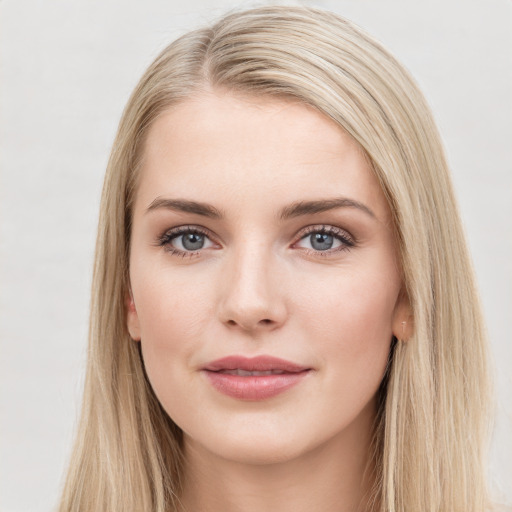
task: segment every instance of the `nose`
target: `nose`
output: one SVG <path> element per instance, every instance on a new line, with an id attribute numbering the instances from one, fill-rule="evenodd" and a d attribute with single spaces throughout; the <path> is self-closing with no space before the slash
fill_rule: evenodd
<path id="1" fill-rule="evenodd" d="M 287 315 L 284 293 L 280 272 L 274 257 L 265 245 L 252 243 L 246 245 L 233 253 L 230 258 L 226 260 L 226 268 L 221 277 L 222 283 L 219 289 L 223 291 L 219 304 L 219 317 L 223 323 L 231 329 L 237 328 L 247 331 L 257 332 L 274 330 L 284 323 Z"/>

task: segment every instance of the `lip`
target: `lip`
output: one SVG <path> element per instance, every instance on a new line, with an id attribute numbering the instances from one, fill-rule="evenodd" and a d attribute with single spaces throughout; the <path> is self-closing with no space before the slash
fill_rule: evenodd
<path id="1" fill-rule="evenodd" d="M 312 369 L 286 360 L 266 355 L 249 358 L 242 356 L 233 355 L 210 362 L 201 369 L 216 390 L 226 395 L 236 399 L 256 401 L 273 397 L 285 391 L 298 384 L 309 374 Z M 263 371 L 278 370 L 285 373 L 279 374 L 252 376 L 244 376 L 222 373 L 223 370 L 235 370 L 238 369 L 249 371 Z"/>

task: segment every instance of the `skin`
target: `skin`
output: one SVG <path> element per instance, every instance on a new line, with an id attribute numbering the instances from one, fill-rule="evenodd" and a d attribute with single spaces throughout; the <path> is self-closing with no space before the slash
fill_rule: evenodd
<path id="1" fill-rule="evenodd" d="M 334 123 L 310 107 L 289 101 L 250 98 L 209 90 L 166 111 L 150 128 L 134 209 L 130 261 L 131 288 L 127 320 L 131 338 L 141 342 L 145 366 L 154 391 L 169 415 L 184 431 L 186 465 L 182 503 L 190 511 L 347 511 L 366 510 L 364 496 L 372 482 L 366 469 L 378 387 L 384 374 L 393 333 L 401 338 L 410 309 L 403 293 L 389 208 L 378 183 L 358 145 Z M 298 385 L 277 396 L 261 401 L 245 401 L 225 396 L 213 388 L 200 369 L 210 361 L 232 354 L 251 356 L 268 354 L 314 369 Z M 342 197 L 364 204 L 372 213 L 349 206 L 282 220 L 275 219 L 282 208 L 294 202 Z M 162 207 L 147 209 L 158 198 L 187 199 L 211 204 L 226 214 L 222 220 Z M 199 226 L 209 234 L 195 241 L 203 246 L 190 257 L 170 253 L 169 249 L 188 251 L 182 235 L 161 242 L 162 234 L 180 226 Z M 304 228 L 337 227 L 330 250 L 318 246 Z"/>

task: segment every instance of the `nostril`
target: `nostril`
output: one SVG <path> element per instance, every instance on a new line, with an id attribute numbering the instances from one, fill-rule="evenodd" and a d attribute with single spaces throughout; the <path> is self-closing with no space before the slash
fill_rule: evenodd
<path id="1" fill-rule="evenodd" d="M 252 328 L 256 327 L 256 324 L 252 324 L 252 327 L 250 327 L 246 325 L 241 322 L 237 322 L 236 320 L 231 319 L 227 321 L 227 324 L 231 326 L 239 325 L 247 329 Z M 268 325 L 273 323 L 273 320 L 269 319 L 263 319 L 259 321 L 258 320 L 257 325 Z"/>

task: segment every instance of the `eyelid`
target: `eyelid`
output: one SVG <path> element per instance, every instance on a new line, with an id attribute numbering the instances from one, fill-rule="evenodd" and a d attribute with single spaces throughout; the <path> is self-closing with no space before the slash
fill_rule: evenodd
<path id="1" fill-rule="evenodd" d="M 158 237 L 159 240 L 166 238 L 172 238 L 176 236 L 190 232 L 195 232 L 206 236 L 211 238 L 211 233 L 207 229 L 200 226 L 194 225 L 182 225 L 171 228 L 167 229 L 160 235 Z"/>

